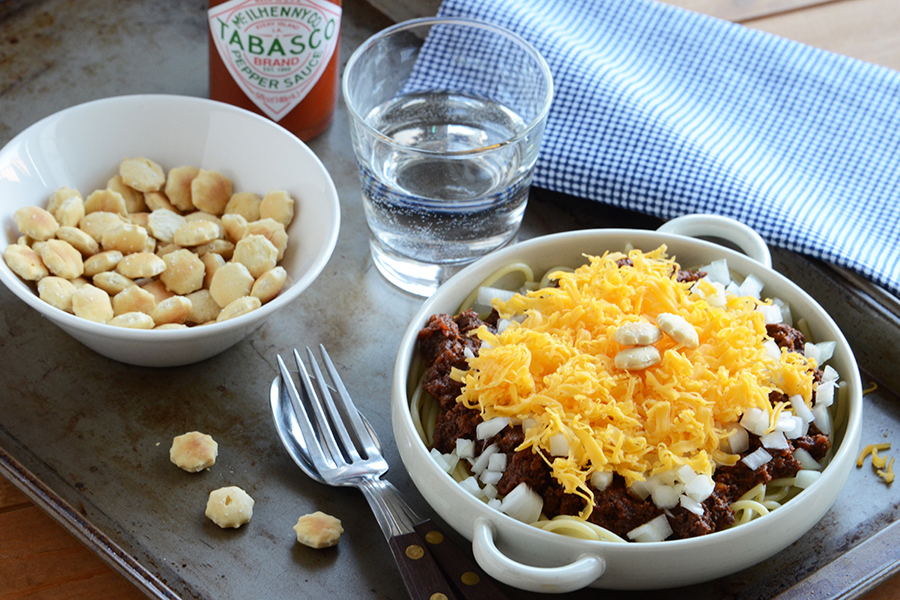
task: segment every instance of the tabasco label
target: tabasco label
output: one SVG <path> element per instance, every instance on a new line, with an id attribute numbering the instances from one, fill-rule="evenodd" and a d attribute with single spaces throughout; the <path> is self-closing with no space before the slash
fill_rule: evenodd
<path id="1" fill-rule="evenodd" d="M 278 121 L 289 113 L 318 82 L 337 46 L 342 8 L 326 0 L 231 0 L 209 9 L 208 18 L 212 38 L 221 58 L 232 77 L 248 97 L 272 120 Z"/>

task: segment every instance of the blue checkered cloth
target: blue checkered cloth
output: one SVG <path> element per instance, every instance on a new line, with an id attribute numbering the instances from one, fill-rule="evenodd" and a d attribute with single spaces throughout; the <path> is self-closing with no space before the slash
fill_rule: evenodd
<path id="1" fill-rule="evenodd" d="M 516 31 L 538 48 L 553 72 L 555 93 L 535 174 L 535 186 L 668 218 L 691 213 L 715 213 L 733 217 L 755 228 L 771 244 L 850 268 L 900 296 L 900 73 L 651 0 L 444 0 L 439 15 L 476 18 Z"/>

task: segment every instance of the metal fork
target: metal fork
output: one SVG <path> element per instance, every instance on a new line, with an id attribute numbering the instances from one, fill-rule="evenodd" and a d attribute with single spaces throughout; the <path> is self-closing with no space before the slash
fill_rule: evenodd
<path id="1" fill-rule="evenodd" d="M 305 473 L 318 482 L 334 486 L 350 486 L 359 488 L 367 499 L 388 542 L 410 596 L 415 600 L 424 600 L 444 597 L 470 599 L 504 598 L 502 594 L 482 570 L 476 565 L 440 531 L 433 521 L 420 519 L 404 500 L 396 488 L 382 477 L 388 470 L 377 436 L 368 422 L 356 408 L 325 348 L 321 344 L 319 348 L 328 375 L 326 379 L 312 351 L 306 348 L 312 374 L 308 371 L 298 351 L 292 350 L 299 372 L 299 391 L 283 360 L 278 356 L 280 376 L 273 382 L 270 401 L 278 433 L 289 454 Z"/>

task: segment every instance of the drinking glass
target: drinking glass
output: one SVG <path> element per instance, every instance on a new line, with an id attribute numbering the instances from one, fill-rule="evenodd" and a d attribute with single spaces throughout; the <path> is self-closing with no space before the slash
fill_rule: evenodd
<path id="1" fill-rule="evenodd" d="M 484 22 L 457 18 L 422 18 L 401 23 L 377 33 L 358 48 L 351 57 L 343 74 L 343 92 L 350 116 L 351 134 L 360 174 L 363 204 L 370 233 L 370 246 L 374 264 L 389 281 L 411 293 L 426 297 L 457 271 L 487 253 L 513 242 L 519 229 L 552 96 L 552 77 L 546 62 L 534 48 L 517 34 Z"/>

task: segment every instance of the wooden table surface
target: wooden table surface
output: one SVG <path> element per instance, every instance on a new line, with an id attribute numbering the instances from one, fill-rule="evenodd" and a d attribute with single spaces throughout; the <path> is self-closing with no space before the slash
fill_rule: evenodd
<path id="1" fill-rule="evenodd" d="M 49 600 L 88 598 L 95 600 L 127 600 L 145 598 L 144 594 L 106 564 L 32 503 L 9 482 L 0 477 L 0 600 L 44 599 Z M 900 71 L 900 11 L 896 0 L 668 0 L 673 4 L 890 68 Z M 864 596 L 866 600 L 900 599 L 900 580 L 893 579 Z"/>

